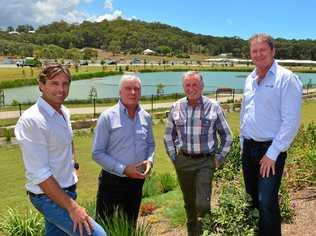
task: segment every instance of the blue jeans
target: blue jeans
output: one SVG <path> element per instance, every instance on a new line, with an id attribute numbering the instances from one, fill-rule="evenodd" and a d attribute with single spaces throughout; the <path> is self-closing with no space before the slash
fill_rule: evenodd
<path id="1" fill-rule="evenodd" d="M 78 236 L 80 235 L 79 228 L 74 234 L 73 229 L 73 223 L 67 211 L 63 208 L 62 208 L 45 195 L 41 194 L 42 195 L 29 195 L 31 201 L 34 206 L 38 211 L 44 215 L 45 221 L 45 236 L 61 236 L 65 235 Z M 106 234 L 102 227 L 93 220 L 92 219 L 94 229 L 92 235 L 95 236 L 106 236 Z M 70 191 L 64 190 L 72 199 L 76 199 L 77 195 L 75 191 Z M 84 229 L 84 236 L 88 235 Z"/>
<path id="2" fill-rule="evenodd" d="M 263 178 L 260 174 L 260 166 L 259 162 L 264 155 L 271 144 L 271 142 L 256 142 L 252 140 L 244 140 L 242 160 L 243 173 L 246 191 L 252 197 L 253 206 L 259 210 L 259 236 L 277 236 L 281 235 L 281 219 L 278 198 L 278 194 L 281 182 L 285 161 L 287 155 L 286 152 L 281 153 L 277 158 L 275 165 L 275 175 L 273 175 L 271 171 L 269 177 Z"/>

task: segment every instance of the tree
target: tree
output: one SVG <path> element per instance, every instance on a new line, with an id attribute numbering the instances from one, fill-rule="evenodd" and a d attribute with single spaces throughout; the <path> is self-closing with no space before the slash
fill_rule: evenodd
<path id="1" fill-rule="evenodd" d="M 14 27 L 12 26 L 8 26 L 7 28 L 7 32 L 11 32 L 14 31 Z"/>

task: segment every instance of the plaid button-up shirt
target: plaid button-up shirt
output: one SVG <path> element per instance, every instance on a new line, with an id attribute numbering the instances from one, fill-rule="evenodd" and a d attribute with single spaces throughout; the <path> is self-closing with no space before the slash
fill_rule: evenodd
<path id="1" fill-rule="evenodd" d="M 165 147 L 168 155 L 174 161 L 178 150 L 190 154 L 204 154 L 214 153 L 216 158 L 221 161 L 222 161 L 230 149 L 232 141 L 232 135 L 222 110 L 218 103 L 213 101 L 207 97 L 201 96 L 198 105 L 195 107 L 190 106 L 186 97 L 179 100 L 172 106 L 167 120 L 164 138 Z M 218 143 L 217 133 L 220 139 Z"/>

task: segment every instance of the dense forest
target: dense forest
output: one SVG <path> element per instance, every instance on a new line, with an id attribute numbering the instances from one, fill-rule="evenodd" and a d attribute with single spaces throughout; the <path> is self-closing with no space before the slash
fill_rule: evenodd
<path id="1" fill-rule="evenodd" d="M 135 20 L 128 21 L 120 18 L 112 21 L 92 22 L 86 21 L 80 24 L 70 24 L 62 21 L 40 26 L 34 33 L 32 25 L 20 25 L 16 29 L 20 34 L 9 34 L 8 31 L 12 31 L 14 27 L 8 27 L 7 31 L 0 31 L 0 55 L 24 57 L 27 56 L 36 56 L 42 58 L 62 58 L 77 59 L 82 58 L 82 51 L 79 50 L 85 48 L 85 55 L 87 58 L 93 56 L 95 52 L 86 48 L 92 48 L 101 49 L 115 53 L 124 53 L 137 54 L 148 48 L 152 49 L 162 55 L 184 57 L 187 55 L 198 53 L 210 56 L 215 56 L 224 53 L 231 53 L 233 57 L 242 58 L 249 58 L 247 41 L 237 37 L 217 37 L 191 33 L 165 24 L 158 23 L 148 23 L 143 21 Z M 316 40 L 290 40 L 277 38 L 276 41 L 277 53 L 276 57 L 280 59 L 293 59 L 316 60 Z"/>

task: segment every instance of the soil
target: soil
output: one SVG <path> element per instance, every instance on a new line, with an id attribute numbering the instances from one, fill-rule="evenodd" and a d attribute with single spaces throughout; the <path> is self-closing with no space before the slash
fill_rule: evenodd
<path id="1" fill-rule="evenodd" d="M 282 223 L 282 236 L 316 236 L 316 187 L 312 188 L 307 188 L 291 194 L 292 199 L 292 203 L 295 207 L 295 215 L 294 219 L 292 223 Z M 139 220 L 144 220 L 152 223 L 152 236 L 186 236 L 186 231 L 185 226 L 180 226 L 175 228 L 171 228 L 167 219 L 154 219 L 154 216 L 150 215 L 149 216 L 143 217 Z"/>

